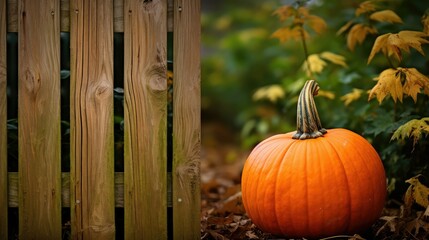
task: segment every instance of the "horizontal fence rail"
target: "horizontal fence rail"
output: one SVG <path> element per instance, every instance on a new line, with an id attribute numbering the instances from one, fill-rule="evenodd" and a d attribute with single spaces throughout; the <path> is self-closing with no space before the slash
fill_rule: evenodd
<path id="1" fill-rule="evenodd" d="M 70 239 L 200 239 L 200 179 L 199 171 L 201 138 L 200 133 L 200 0 L 98 0 L 94 1 L 78 0 L 0 0 L 0 239 L 64 239 L 64 220 L 71 228 Z M 114 41 L 115 32 L 123 34 L 123 100 L 123 172 L 115 172 L 115 131 L 114 95 L 116 52 Z M 8 172 L 8 113 L 7 104 L 10 84 L 9 71 L 16 68 L 18 73 L 17 103 L 18 169 Z M 68 86 L 70 103 L 64 108 L 62 86 L 62 47 L 60 43 L 61 32 L 68 32 L 70 39 L 70 70 Z M 18 37 L 18 66 L 8 65 L 8 33 L 16 33 Z M 123 208 L 123 235 L 117 234 L 116 208 Z M 12 226 L 8 212 L 18 208 L 19 226 Z M 62 134 L 62 124 L 69 121 L 69 133 Z M 173 68 L 168 67 L 167 58 L 171 50 Z M 18 236 L 12 236 L 8 230 L 19 228 Z M 70 119 L 62 119 L 63 111 L 69 111 Z M 65 139 L 70 143 L 69 148 L 61 148 Z M 62 172 L 65 163 L 70 172 Z M 173 79 L 167 71 L 172 71 Z"/>

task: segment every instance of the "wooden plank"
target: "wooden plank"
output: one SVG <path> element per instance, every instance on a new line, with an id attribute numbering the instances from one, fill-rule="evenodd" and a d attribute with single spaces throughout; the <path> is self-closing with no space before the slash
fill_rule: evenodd
<path id="1" fill-rule="evenodd" d="M 200 34 L 200 0 L 179 0 L 175 1 L 174 12 L 174 55 L 173 110 L 173 193 L 173 227 L 174 239 L 200 239 L 200 178 L 199 173 L 201 137 L 200 128 Z"/>
<path id="2" fill-rule="evenodd" d="M 113 0 L 114 4 L 114 32 L 123 32 L 124 30 L 124 0 Z"/>
<path id="3" fill-rule="evenodd" d="M 71 26 L 70 36 L 71 68 L 70 88 L 71 100 L 71 179 L 71 223 L 73 239 L 114 239 L 115 235 L 114 200 L 114 170 L 113 151 L 114 147 L 113 130 L 113 0 L 88 1 L 84 0 L 71 0 L 70 4 Z"/>
<path id="4" fill-rule="evenodd" d="M 8 32 L 18 32 L 18 0 L 7 0 L 8 4 L 7 5 L 8 9 L 7 14 L 7 28 Z M 70 10 L 72 13 L 76 9 L 70 9 L 70 0 L 60 0 L 60 12 L 61 10 L 60 23 L 61 23 L 60 28 L 62 32 L 70 32 Z M 114 32 L 123 32 L 123 0 L 114 0 L 114 8 L 115 6 L 114 15 Z"/>
<path id="5" fill-rule="evenodd" d="M 8 188 L 4 188 L 8 190 L 7 196 L 8 200 L 8 206 L 12 208 L 17 208 L 19 203 L 18 202 L 18 191 L 19 193 L 18 184 L 18 172 L 10 172 L 7 174 L 8 178 Z M 115 207 L 120 208 L 124 208 L 124 176 L 123 172 L 116 172 L 114 181 L 115 187 Z M 62 192 L 61 193 L 61 197 L 62 207 L 70 207 L 70 173 L 66 172 L 63 172 L 62 175 L 61 188 Z"/>
<path id="6" fill-rule="evenodd" d="M 167 199 L 166 195 L 167 187 L 166 125 L 167 111 L 167 76 L 166 41 L 167 33 L 166 28 L 167 0 L 144 1 L 134 0 L 125 0 L 124 17 L 124 74 L 125 108 L 124 112 L 125 128 L 125 239 L 167 239 Z"/>
<path id="7" fill-rule="evenodd" d="M 35 236 L 41 239 L 61 239 L 61 205 L 60 130 L 60 33 L 59 2 L 55 0 L 45 0 L 41 2 L 30 0 L 20 0 L 18 26 L 19 42 L 18 56 L 19 62 L 19 86 L 18 90 L 19 106 L 18 112 L 19 152 L 19 235 L 21 239 L 31 239 Z"/>
<path id="8" fill-rule="evenodd" d="M 7 0 L 7 31 L 10 32 L 18 32 L 18 0 Z"/>
<path id="9" fill-rule="evenodd" d="M 167 31 L 169 32 L 173 32 L 174 28 L 174 20 L 173 16 L 174 8 L 174 0 L 167 0 Z"/>
<path id="10" fill-rule="evenodd" d="M 6 0 L 0 0 L 0 69 L 0 213 L 2 213 L 0 216 L 0 239 L 8 239 L 8 224 L 7 191 L 8 182 L 7 179 L 7 99 L 6 95 L 7 81 L 7 75 L 6 66 L 7 68 L 6 49 L 7 42 L 6 35 Z"/>
<path id="11" fill-rule="evenodd" d="M 18 0 L 7 0 L 8 4 L 7 19 L 7 28 L 8 32 L 18 32 Z M 114 4 L 114 32 L 124 32 L 124 0 L 113 0 Z M 61 22 L 60 28 L 62 32 L 70 32 L 70 13 L 69 0 L 60 0 L 60 8 L 61 12 L 60 19 L 61 17 L 60 24 Z M 167 28 L 169 32 L 173 32 L 173 0 L 168 0 L 168 9 L 167 7 L 168 15 L 167 14 L 168 19 Z M 74 11 L 73 9 L 70 11 Z"/>

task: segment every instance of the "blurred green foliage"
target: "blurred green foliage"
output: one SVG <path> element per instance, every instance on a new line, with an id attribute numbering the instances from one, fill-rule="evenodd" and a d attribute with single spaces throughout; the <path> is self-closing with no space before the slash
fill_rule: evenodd
<path id="1" fill-rule="evenodd" d="M 293 1 L 240 1 L 226 1 L 203 12 L 202 19 L 202 39 L 203 43 L 202 58 L 202 91 L 203 117 L 217 117 L 225 123 L 234 126 L 241 135 L 242 146 L 249 149 L 263 139 L 271 135 L 295 130 L 297 96 L 304 83 L 308 78 L 301 68 L 305 58 L 302 43 L 292 41 L 281 43 L 276 39 L 271 37 L 272 33 L 283 25 L 273 13 L 280 5 L 293 3 Z M 369 101 L 367 92 L 377 83 L 372 80 L 390 65 L 382 54 L 377 54 L 368 66 L 367 60 L 376 37 L 382 34 L 404 30 L 422 31 L 421 18 L 429 6 L 427 1 L 392 1 L 376 2 L 384 9 L 392 9 L 402 18 L 403 24 L 376 23 L 378 34 L 368 36 L 362 44 L 357 44 L 353 52 L 348 49 L 346 36 L 337 34 L 338 29 L 355 17 L 355 10 L 362 1 L 308 1 L 307 6 L 312 14 L 322 17 L 328 25 L 328 29 L 320 35 L 313 35 L 307 41 L 309 55 L 328 51 L 346 57 L 347 68 L 336 65 L 327 65 L 321 73 L 314 76 L 322 89 L 336 94 L 333 99 L 320 96 L 316 97 L 316 103 L 324 128 L 346 128 L 365 136 L 378 151 L 384 163 L 390 186 L 390 191 L 403 193 L 406 186 L 404 180 L 418 174 L 429 175 L 429 142 L 426 136 L 422 137 L 414 147 L 411 139 L 390 141 L 395 130 L 409 120 L 429 116 L 428 95 L 419 94 L 416 104 L 409 96 L 402 102 L 395 103 L 389 98 L 380 104 L 374 99 Z M 402 67 L 415 67 L 425 75 L 429 74 L 429 57 L 420 55 L 417 51 L 412 50 L 410 54 L 405 54 L 402 63 Z M 275 84 L 281 85 L 285 96 L 275 101 L 264 99 L 255 100 L 252 96 L 259 88 Z M 340 98 L 355 88 L 364 90 L 361 97 L 347 105 Z M 423 50 L 429 55 L 428 46 L 424 45 Z M 356 21 L 364 21 L 358 17 Z"/>

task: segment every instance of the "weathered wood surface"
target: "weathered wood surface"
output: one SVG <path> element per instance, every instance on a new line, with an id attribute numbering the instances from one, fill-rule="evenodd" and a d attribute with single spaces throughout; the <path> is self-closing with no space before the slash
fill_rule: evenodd
<path id="1" fill-rule="evenodd" d="M 7 176 L 8 176 L 8 188 L 6 188 L 8 191 L 7 195 L 8 201 L 8 206 L 12 208 L 17 208 L 19 203 L 18 202 L 18 172 L 9 172 Z M 114 185 L 115 191 L 115 207 L 120 208 L 124 207 L 124 174 L 123 172 L 116 172 L 114 181 L 115 187 Z M 61 193 L 61 199 L 62 207 L 70 207 L 70 173 L 64 172 L 60 175 L 62 176 L 61 185 L 62 192 Z"/>
<path id="2" fill-rule="evenodd" d="M 18 109 L 19 157 L 19 235 L 21 239 L 32 239 L 36 236 L 41 239 L 61 239 L 61 191 L 60 142 L 60 33 L 59 2 L 55 0 L 46 0 L 42 2 L 30 0 L 21 0 L 18 7 L 19 11 L 18 27 L 19 41 L 18 55 L 19 63 L 18 71 L 19 77 L 18 91 L 19 105 Z"/>
<path id="3" fill-rule="evenodd" d="M 7 0 L 8 3 L 7 8 L 7 32 L 18 32 L 18 0 Z M 114 4 L 114 32 L 124 32 L 124 9 L 123 5 L 125 0 L 113 0 Z M 72 13 L 75 9 L 70 9 L 70 0 L 57 0 L 60 1 L 61 18 L 60 23 L 60 28 L 62 32 L 70 32 L 70 10 Z M 168 12 L 169 10 L 168 19 L 168 23 L 167 28 L 169 32 L 173 31 L 173 17 L 172 10 L 173 0 L 169 0 L 169 5 Z"/>
<path id="4" fill-rule="evenodd" d="M 6 45 L 7 41 L 6 36 L 6 0 L 0 0 L 0 214 L 0 235 L 0 239 L 8 239 L 8 229 L 7 188 L 8 184 L 7 179 L 7 114 L 7 99 L 6 94 L 7 80 L 6 63 L 7 65 L 6 56 Z"/>
<path id="5" fill-rule="evenodd" d="M 72 239 L 114 239 L 115 235 L 114 200 L 114 186 L 113 151 L 114 147 L 113 130 L 113 0 L 88 1 L 84 0 L 70 0 L 70 7 L 70 29 L 71 75 L 70 79 L 71 111 L 70 119 L 71 125 L 71 214 Z"/>
<path id="6" fill-rule="evenodd" d="M 166 138 L 167 128 L 167 58 L 166 25 L 167 23 L 167 0 L 140 1 L 136 0 L 125 0 L 124 39 L 124 81 L 125 109 L 124 113 L 125 125 L 125 217 L 125 239 L 167 239 L 167 158 L 166 154 L 167 144 Z"/>
<path id="7" fill-rule="evenodd" d="M 200 35 L 200 0 L 179 0 L 175 1 L 174 12 L 174 40 L 173 44 L 174 48 L 174 85 L 173 102 L 174 106 L 173 111 L 174 115 L 173 124 L 173 196 L 173 221 L 174 239 L 200 239 L 200 177 L 199 173 L 201 134 L 200 129 Z"/>

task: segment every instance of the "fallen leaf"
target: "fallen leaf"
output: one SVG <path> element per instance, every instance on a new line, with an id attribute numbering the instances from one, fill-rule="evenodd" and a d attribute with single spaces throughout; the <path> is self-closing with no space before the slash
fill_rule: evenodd
<path id="1" fill-rule="evenodd" d="M 426 209 L 423 215 L 425 219 L 428 219 L 429 217 L 429 206 L 427 207 L 426 208 Z"/>
<path id="2" fill-rule="evenodd" d="M 409 186 L 404 196 L 404 203 L 401 207 L 401 211 L 400 216 L 402 218 L 407 217 L 410 215 L 412 206 L 414 201 L 413 196 L 413 189 L 412 185 L 410 186 Z"/>
<path id="3" fill-rule="evenodd" d="M 388 228 L 387 230 L 391 232 L 396 232 L 397 228 L 398 221 L 398 217 L 394 216 L 384 216 L 379 219 L 386 221 L 379 229 L 376 233 L 376 236 L 378 236 L 384 229 L 385 231 L 387 227 Z"/>
<path id="4" fill-rule="evenodd" d="M 411 233 L 415 236 L 418 236 L 420 233 L 421 235 L 421 230 L 423 230 L 426 232 L 426 236 L 429 232 L 429 223 L 425 221 L 421 218 L 422 214 L 422 212 L 418 213 L 416 218 L 406 224 L 406 230 Z"/>
<path id="5" fill-rule="evenodd" d="M 418 178 L 422 175 L 418 175 L 416 176 L 405 181 L 405 182 L 410 184 L 413 188 L 413 197 L 416 203 L 425 208 L 428 207 L 429 203 L 429 198 L 428 200 L 429 194 L 429 188 L 422 184 Z M 429 125 L 426 125 L 426 129 L 429 133 Z M 429 122 L 429 118 L 425 118 L 427 119 L 425 120 Z"/>
<path id="6" fill-rule="evenodd" d="M 252 231 L 247 231 L 246 234 L 245 234 L 248 239 L 259 239 L 259 237 Z"/>

